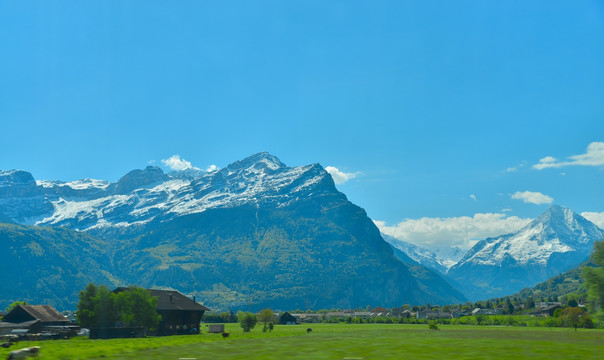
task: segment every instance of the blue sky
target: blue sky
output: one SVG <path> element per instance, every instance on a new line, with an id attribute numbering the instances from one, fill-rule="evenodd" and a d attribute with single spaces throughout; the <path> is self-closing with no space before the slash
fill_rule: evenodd
<path id="1" fill-rule="evenodd" d="M 162 161 L 177 155 L 199 168 L 220 167 L 259 151 L 270 151 L 290 167 L 318 162 L 351 176 L 337 187 L 394 236 L 412 241 L 446 242 L 448 237 L 461 246 L 476 238 L 517 227 L 544 211 L 553 202 L 582 213 L 589 212 L 604 225 L 604 149 L 604 1 L 326 1 L 0 1 L 0 169 L 25 169 L 39 179 L 73 180 L 88 177 L 114 181 L 130 170 L 154 164 L 167 168 Z"/>

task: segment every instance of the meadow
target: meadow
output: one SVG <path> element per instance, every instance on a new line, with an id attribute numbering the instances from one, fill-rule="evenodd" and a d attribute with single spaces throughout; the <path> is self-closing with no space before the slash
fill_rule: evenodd
<path id="1" fill-rule="evenodd" d="M 132 339 L 92 340 L 81 338 L 63 340 L 17 343 L 12 349 L 36 345 L 41 347 L 40 359 L 181 359 L 360 359 L 517 359 L 601 359 L 604 353 L 604 330 L 596 329 L 539 328 L 492 326 L 439 325 L 439 330 L 430 330 L 427 325 L 373 324 L 322 324 L 282 326 L 277 325 L 272 333 L 263 333 L 260 326 L 245 334 L 237 324 L 227 324 L 226 331 L 230 332 L 230 336 L 224 340 L 220 334 L 210 334 Z M 6 358 L 9 350 L 0 348 L 0 359 Z M 312 332 L 307 334 L 306 327 L 312 327 Z"/>

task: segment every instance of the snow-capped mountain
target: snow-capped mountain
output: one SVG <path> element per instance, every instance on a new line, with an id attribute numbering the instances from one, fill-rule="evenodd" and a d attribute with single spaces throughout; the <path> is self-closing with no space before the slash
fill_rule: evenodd
<path id="1" fill-rule="evenodd" d="M 19 298 L 4 297 L 5 306 L 16 300 L 40 301 L 36 275 L 24 278 L 22 268 L 35 261 L 39 274 L 55 274 L 57 268 L 72 269 L 71 265 L 83 262 L 117 286 L 136 284 L 147 287 L 173 287 L 187 293 L 195 294 L 220 308 L 237 308 L 241 306 L 257 310 L 267 307 L 288 308 L 352 308 L 374 303 L 389 307 L 407 303 L 445 304 L 465 301 L 464 296 L 450 285 L 441 275 L 416 264 L 411 265 L 400 262 L 364 210 L 348 201 L 345 195 L 337 190 L 330 174 L 318 164 L 290 168 L 269 153 L 259 153 L 215 171 L 190 170 L 166 173 L 156 166 L 132 171 L 115 182 L 87 179 L 69 182 L 36 180 L 28 172 L 16 170 L 0 172 L 0 222 L 12 222 L 20 224 L 0 224 L 0 251 L 28 255 L 15 257 L 13 263 L 0 263 L 0 271 L 5 277 L 18 280 L 22 291 Z M 96 280 L 86 272 L 61 271 L 61 294 L 54 288 L 52 293 L 65 303 L 77 300 L 78 284 Z M 55 256 L 62 253 L 62 247 L 83 249 L 68 258 Z M 90 257 L 89 253 L 98 254 L 98 261 Z"/>
<path id="2" fill-rule="evenodd" d="M 155 221 L 161 221 L 188 214 L 199 213 L 212 208 L 233 207 L 248 203 L 256 204 L 277 203 L 283 206 L 299 196 L 320 195 L 322 182 L 331 180 L 330 176 L 319 164 L 289 168 L 273 155 L 266 153 L 258 153 L 243 160 L 237 161 L 218 171 L 207 172 L 199 170 L 174 171 L 166 174 L 159 167 L 149 166 L 143 170 L 131 171 L 114 183 L 102 180 L 86 179 L 68 182 L 40 180 L 36 182 L 30 173 L 20 170 L 0 171 L 0 213 L 14 222 L 29 225 L 62 226 L 78 230 L 103 230 L 143 225 Z"/>
<path id="3" fill-rule="evenodd" d="M 483 240 L 479 242 L 455 265 L 449 269 L 447 275 L 461 286 L 466 296 L 472 300 L 482 299 L 512 294 L 526 287 L 532 286 L 572 268 L 588 258 L 593 248 L 593 243 L 602 239 L 603 231 L 594 224 L 571 210 L 554 204 L 541 215 L 517 232 Z"/>
<path id="4" fill-rule="evenodd" d="M 449 267 L 456 263 L 454 262 L 445 260 L 441 258 L 434 252 L 425 248 L 390 236 L 382 233 L 383 239 L 390 244 L 393 248 L 398 250 L 417 263 L 440 272 L 445 274 Z M 397 256 L 402 261 L 406 263 L 407 259 Z M 400 255 L 396 251 L 395 255 Z"/>

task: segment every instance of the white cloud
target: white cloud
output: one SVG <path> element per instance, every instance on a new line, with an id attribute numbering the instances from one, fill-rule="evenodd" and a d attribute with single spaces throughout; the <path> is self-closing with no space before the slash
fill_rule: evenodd
<path id="1" fill-rule="evenodd" d="M 477 213 L 472 217 L 430 218 L 426 217 L 418 219 L 405 219 L 396 225 L 390 226 L 383 221 L 373 221 L 382 232 L 395 238 L 422 246 L 452 247 L 456 246 L 462 249 L 470 249 L 478 240 L 490 237 L 497 236 L 517 231 L 532 220 L 507 215 L 502 213 Z"/>
<path id="2" fill-rule="evenodd" d="M 192 163 L 183 159 L 178 155 L 174 155 L 168 159 L 161 160 L 162 163 L 173 170 L 178 170 L 176 171 L 191 169 L 198 169 L 194 167 L 190 164 Z"/>
<path id="3" fill-rule="evenodd" d="M 509 167 L 503 172 L 508 173 L 512 173 L 520 171 L 523 168 L 527 165 L 525 160 L 517 166 Z"/>
<path id="4" fill-rule="evenodd" d="M 340 184 L 344 183 L 353 178 L 359 175 L 359 173 L 346 173 L 341 171 L 337 168 L 332 166 L 328 166 L 324 168 L 332 177 L 334 181 L 336 184 Z"/>
<path id="5" fill-rule="evenodd" d="M 584 212 L 580 214 L 582 215 L 581 216 L 585 217 L 586 219 L 592 222 L 602 229 L 604 229 L 604 212 Z"/>
<path id="6" fill-rule="evenodd" d="M 526 203 L 537 204 L 535 205 L 550 204 L 555 200 L 551 197 L 546 195 L 539 192 L 523 191 L 525 192 L 518 192 L 514 193 L 511 197 L 512 199 L 521 200 Z"/>
<path id="7" fill-rule="evenodd" d="M 216 165 L 213 164 L 209 166 L 206 170 L 208 172 L 210 172 L 215 171 L 219 169 Z"/>
<path id="8" fill-rule="evenodd" d="M 584 166 L 604 166 L 604 142 L 591 142 L 587 148 L 586 153 L 577 155 L 571 156 L 566 160 L 562 161 L 550 156 L 545 157 L 540 160 L 538 164 L 533 165 L 533 169 L 542 170 L 548 168 L 559 168 L 567 166 L 575 166 L 579 165 Z"/>
<path id="9" fill-rule="evenodd" d="M 475 195 L 476 194 L 471 194 L 470 196 L 471 200 L 472 198 L 476 203 L 477 199 Z"/>

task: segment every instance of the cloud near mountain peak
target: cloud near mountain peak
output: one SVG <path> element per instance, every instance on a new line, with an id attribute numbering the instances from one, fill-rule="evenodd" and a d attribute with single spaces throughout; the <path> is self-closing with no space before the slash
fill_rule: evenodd
<path id="1" fill-rule="evenodd" d="M 392 237 L 421 246 L 425 245 L 443 247 L 447 246 L 451 247 L 456 246 L 462 249 L 470 249 L 478 240 L 516 231 L 531 221 L 531 219 L 520 218 L 516 216 L 508 216 L 503 213 L 477 213 L 472 216 L 441 218 L 437 217 L 433 218 L 425 217 L 418 219 L 405 219 L 395 225 L 387 225 L 385 221 L 373 220 L 381 232 Z"/>
<path id="2" fill-rule="evenodd" d="M 324 168 L 332 177 L 335 183 L 338 184 L 342 184 L 353 178 L 357 177 L 360 173 L 359 172 L 353 173 L 348 173 L 344 172 L 333 166 L 328 166 Z"/>

